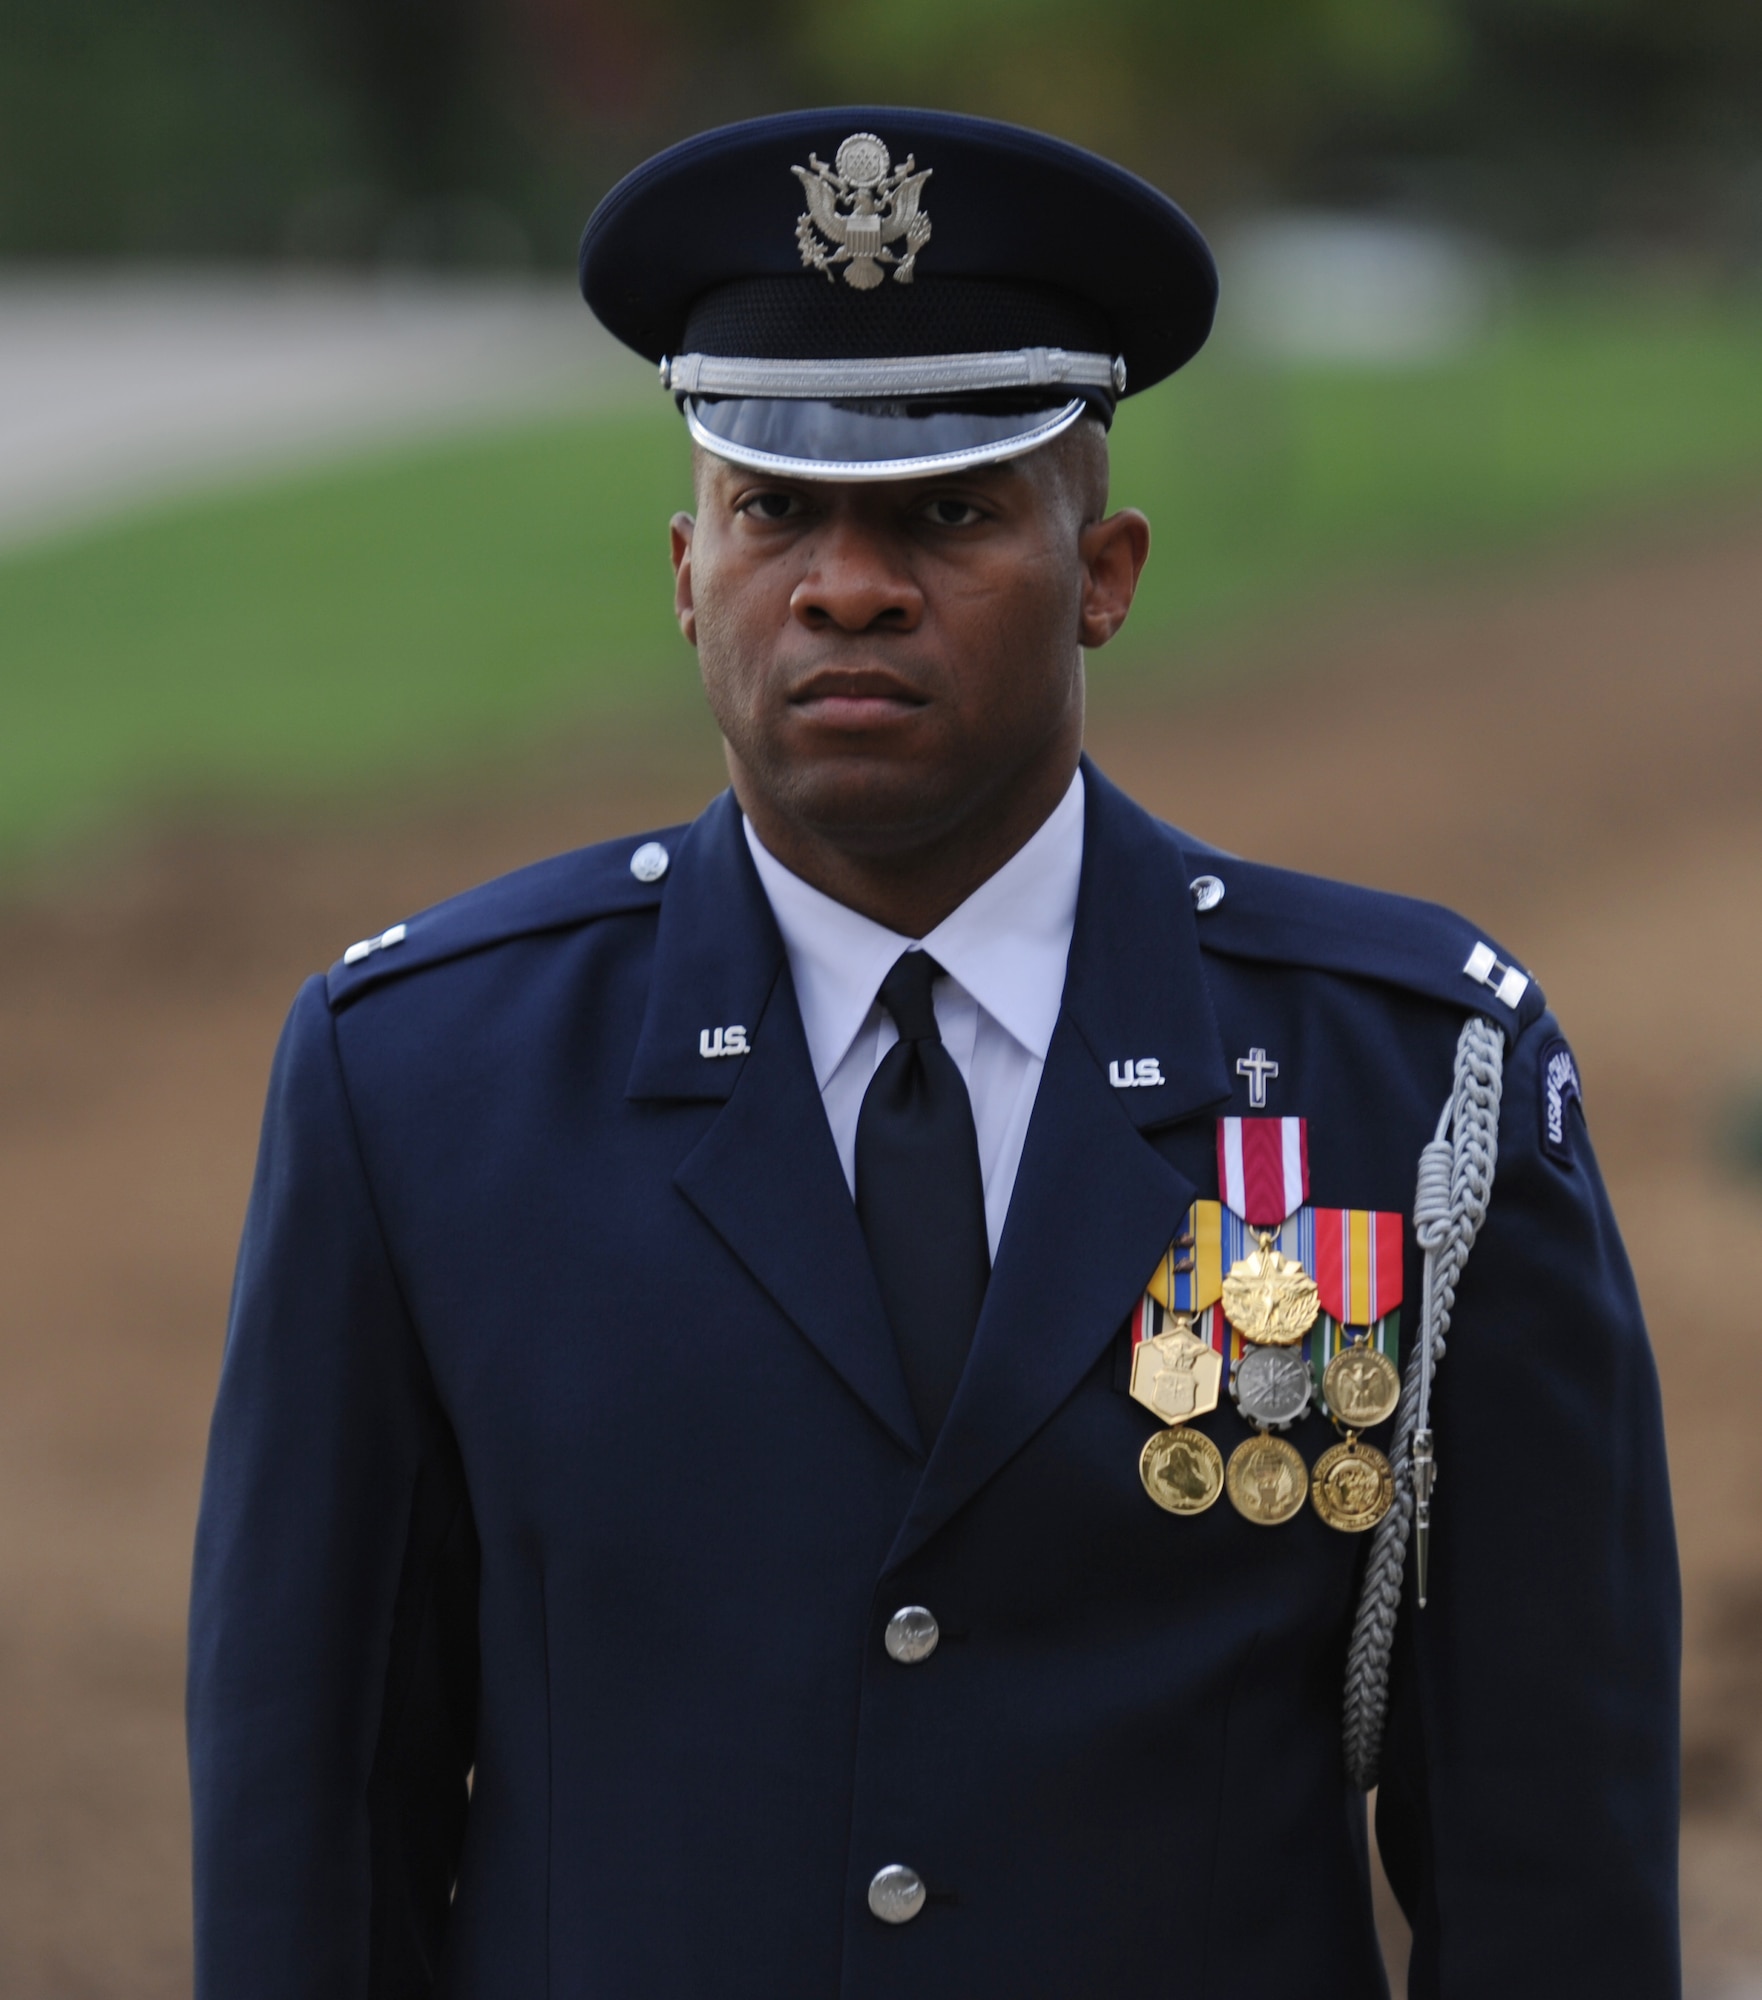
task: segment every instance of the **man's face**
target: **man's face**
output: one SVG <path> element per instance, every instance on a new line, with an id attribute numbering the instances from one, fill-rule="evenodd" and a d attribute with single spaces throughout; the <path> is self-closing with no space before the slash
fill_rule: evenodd
<path id="1" fill-rule="evenodd" d="M 778 479 L 699 454 L 696 520 L 680 515 L 672 524 L 681 628 L 698 649 L 708 699 L 728 745 L 736 792 L 757 821 L 770 817 L 851 853 L 902 854 L 936 841 L 1046 775 L 1067 782 L 1080 748 L 1083 700 L 1081 646 L 1103 643 L 1123 619 L 1148 539 L 1136 515 L 1104 523 L 1105 442 L 1088 426 L 1021 459 L 940 478 L 846 484 Z"/>

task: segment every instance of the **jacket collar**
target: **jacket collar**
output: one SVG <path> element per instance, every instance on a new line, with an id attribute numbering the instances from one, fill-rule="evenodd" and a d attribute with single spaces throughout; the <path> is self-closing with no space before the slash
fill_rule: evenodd
<path id="1" fill-rule="evenodd" d="M 675 1186 L 904 1450 L 921 1456 L 921 1443 L 894 1343 L 815 1081 L 780 935 L 747 847 L 733 793 L 723 793 L 693 825 L 676 852 L 661 910 L 648 1001 L 626 1092 L 635 1101 L 721 1101 L 723 1108 L 675 1173 Z M 728 1053 L 730 1031 L 737 1027 L 744 1052 Z"/>
<path id="2" fill-rule="evenodd" d="M 1175 838 L 1086 763 L 1086 849 L 1065 992 L 970 1362 L 891 1557 L 901 1562 L 1008 1460 L 1076 1387 L 1124 1321 L 1196 1192 L 1143 1135 L 1229 1098 L 1226 1065 L 1204 978 L 1185 868 Z M 744 839 L 737 805 L 723 794 L 681 841 L 662 906 L 648 1005 L 628 1085 L 633 1099 L 722 1101 L 724 1107 L 674 1177 L 681 1192 L 905 1450 L 922 1448 L 864 1243 L 821 1106 L 782 945 Z M 705 1056 L 705 1030 L 745 1028 L 749 1054 Z"/>
<path id="3" fill-rule="evenodd" d="M 1135 1076 L 1160 1075 L 1161 1081 L 1138 1081 L 1118 1091 L 1126 1116 L 1142 1131 L 1174 1122 L 1231 1095 L 1229 1074 L 1201 960 L 1198 929 L 1178 837 L 1118 790 L 1084 757 L 1087 809 L 1083 870 L 1063 1010 L 1104 1072 L 1131 1059 Z"/>
<path id="4" fill-rule="evenodd" d="M 746 1058 L 726 1053 L 730 1028 L 741 1028 L 743 1041 L 756 1048 L 758 1025 L 771 1002 L 784 961 L 784 946 L 743 837 L 740 810 L 731 791 L 724 791 L 689 828 L 674 855 L 661 904 L 648 1001 L 627 1088 L 630 1099 L 726 1100 L 732 1095 Z"/>
<path id="5" fill-rule="evenodd" d="M 1230 1081 L 1201 963 L 1198 932 L 1177 837 L 1125 796 L 1085 756 L 1085 841 L 1076 921 L 1061 1008 L 1101 1066 L 1151 1063 L 1162 1081 L 1137 1083 L 1120 1092 L 1128 1117 L 1142 1131 L 1175 1121 L 1230 1095 Z M 743 1058 L 705 1056 L 702 1035 L 739 1025 L 751 1042 L 785 961 L 783 942 L 746 844 L 739 807 L 726 791 L 692 824 L 679 845 L 661 905 L 650 995 L 627 1088 L 631 1098 L 725 1101 L 733 1092 Z"/>

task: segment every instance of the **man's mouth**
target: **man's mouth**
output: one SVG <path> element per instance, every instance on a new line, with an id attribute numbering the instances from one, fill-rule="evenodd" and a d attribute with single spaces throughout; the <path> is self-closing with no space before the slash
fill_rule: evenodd
<path id="1" fill-rule="evenodd" d="M 789 696 L 789 706 L 812 721 L 834 728 L 856 729 L 890 724 L 928 705 L 928 698 L 897 675 L 878 668 L 825 669 L 813 675 Z"/>

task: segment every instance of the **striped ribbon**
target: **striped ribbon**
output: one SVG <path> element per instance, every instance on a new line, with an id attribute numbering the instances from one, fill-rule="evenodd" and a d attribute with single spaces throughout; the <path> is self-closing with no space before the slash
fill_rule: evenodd
<path id="1" fill-rule="evenodd" d="M 1403 1218 L 1400 1213 L 1318 1208 L 1314 1213 L 1315 1262 L 1307 1265 L 1315 1279 L 1324 1309 L 1335 1318 L 1359 1327 L 1374 1322 L 1401 1305 L 1403 1297 Z"/>
<path id="2" fill-rule="evenodd" d="M 1233 1358 L 1235 1351 L 1231 1344 L 1234 1337 L 1225 1320 L 1220 1306 L 1215 1304 L 1195 1314 L 1182 1313 L 1182 1318 L 1190 1321 L 1192 1332 L 1227 1359 Z M 1169 1330 L 1175 1316 L 1158 1300 L 1147 1292 L 1141 1300 L 1132 1320 L 1132 1339 L 1133 1345 Z"/>
<path id="3" fill-rule="evenodd" d="M 1198 1313 L 1215 1304 L 1220 1297 L 1225 1264 L 1222 1253 L 1222 1207 L 1217 1201 L 1201 1200 L 1193 1204 L 1182 1226 L 1145 1287 L 1151 1297 L 1171 1312 Z"/>
<path id="4" fill-rule="evenodd" d="M 1275 1226 L 1308 1202 L 1307 1120 L 1300 1118 L 1252 1118 L 1233 1116 L 1219 1119 L 1217 1135 L 1220 1191 L 1226 1208 L 1256 1227 Z"/>

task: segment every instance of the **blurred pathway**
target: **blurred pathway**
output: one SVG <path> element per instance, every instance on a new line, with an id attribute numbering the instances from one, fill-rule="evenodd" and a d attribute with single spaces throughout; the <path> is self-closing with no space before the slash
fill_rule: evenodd
<path id="1" fill-rule="evenodd" d="M 653 383 L 647 366 L 614 345 L 579 301 L 568 273 L 517 281 L 299 278 L 273 274 L 156 271 L 64 273 L 0 268 L 0 544 L 18 543 L 158 494 L 356 449 L 366 443 L 635 394 Z"/>

